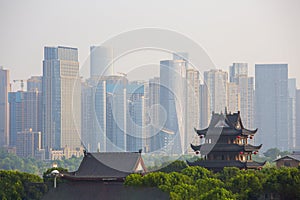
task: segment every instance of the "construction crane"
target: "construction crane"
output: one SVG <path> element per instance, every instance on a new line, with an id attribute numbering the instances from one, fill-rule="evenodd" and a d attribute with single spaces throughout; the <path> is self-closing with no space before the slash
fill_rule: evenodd
<path id="1" fill-rule="evenodd" d="M 21 87 L 21 91 L 25 91 L 23 90 L 24 88 L 24 84 L 25 80 L 13 80 L 14 83 L 19 82 L 20 82 Z"/>

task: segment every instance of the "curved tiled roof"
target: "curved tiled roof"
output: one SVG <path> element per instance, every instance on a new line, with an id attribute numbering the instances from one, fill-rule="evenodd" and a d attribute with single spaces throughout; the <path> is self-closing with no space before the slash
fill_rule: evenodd
<path id="1" fill-rule="evenodd" d="M 77 171 L 73 173 L 72 178 L 94 178 L 92 179 L 99 178 L 123 178 L 132 173 L 135 173 L 138 166 L 142 164 L 143 174 L 146 170 L 140 153 L 126 152 L 104 152 L 102 153 L 86 153 Z"/>
<path id="2" fill-rule="evenodd" d="M 263 145 L 255 146 L 249 144 L 245 145 L 233 144 L 221 144 L 223 143 L 210 144 L 204 143 L 206 144 L 198 145 L 192 145 L 191 143 L 191 148 L 195 151 L 199 151 L 204 153 L 205 154 L 209 153 L 210 152 L 234 152 L 245 151 L 247 152 L 258 151 L 262 146 Z"/>

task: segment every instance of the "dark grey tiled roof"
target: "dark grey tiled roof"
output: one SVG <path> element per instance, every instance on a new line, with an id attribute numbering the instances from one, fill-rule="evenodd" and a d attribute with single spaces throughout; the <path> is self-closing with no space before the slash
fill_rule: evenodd
<path id="1" fill-rule="evenodd" d="M 261 163 L 253 161 L 249 161 L 245 162 L 230 160 L 232 161 L 220 160 L 199 160 L 201 161 L 192 162 L 192 163 L 187 161 L 188 165 L 191 166 L 201 166 L 210 169 L 221 168 L 228 167 L 247 168 L 257 168 L 262 167 L 265 163 L 266 162 Z"/>
<path id="2" fill-rule="evenodd" d="M 200 151 L 206 154 L 210 152 L 230 152 L 249 151 L 255 151 L 259 150 L 262 146 L 263 145 L 255 146 L 254 146 L 250 144 L 245 145 L 233 144 L 225 144 L 221 143 L 211 144 L 206 143 L 201 145 L 195 146 L 191 144 L 191 148 L 195 151 Z"/>
<path id="3" fill-rule="evenodd" d="M 142 162 L 141 153 L 123 152 L 106 152 L 104 153 L 87 153 L 84 157 L 82 162 L 78 170 L 74 173 L 74 177 L 80 177 L 85 178 L 83 177 L 104 178 L 120 178 L 125 177 L 130 174 L 134 172 L 140 160 Z"/>
<path id="4" fill-rule="evenodd" d="M 287 155 L 282 157 L 275 160 L 274 159 L 275 162 L 282 159 L 289 158 L 299 161 L 300 161 L 300 154 L 293 154 L 291 155 Z"/>

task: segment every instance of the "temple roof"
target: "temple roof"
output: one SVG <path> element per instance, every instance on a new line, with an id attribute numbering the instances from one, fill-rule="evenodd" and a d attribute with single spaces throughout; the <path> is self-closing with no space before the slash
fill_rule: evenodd
<path id="1" fill-rule="evenodd" d="M 104 152 L 102 153 L 86 153 L 77 171 L 76 171 L 71 174 L 66 174 L 67 178 L 88 180 L 91 179 L 105 179 L 124 178 L 128 175 L 132 173 L 138 173 L 136 172 L 142 173 L 146 172 L 146 167 L 145 167 L 140 153 L 136 152 Z"/>
<path id="2" fill-rule="evenodd" d="M 213 113 L 209 126 L 205 129 L 199 130 L 195 129 L 198 135 L 218 135 L 216 134 L 229 135 L 227 136 L 234 135 L 246 135 L 246 136 L 255 134 L 257 132 L 257 128 L 256 130 L 249 130 L 244 128 L 240 115 L 240 111 L 236 113 L 229 113 L 223 114 Z"/>
<path id="3" fill-rule="evenodd" d="M 210 144 L 206 143 L 201 145 L 196 146 L 191 144 L 191 148 L 195 151 L 199 151 L 205 155 L 206 154 L 210 152 L 241 152 L 239 151 L 247 152 L 258 151 L 262 146 L 262 144 L 258 146 L 254 146 L 249 144 L 242 145 L 236 144 L 224 144 L 220 143 Z"/>
<path id="4" fill-rule="evenodd" d="M 259 162 L 251 161 L 241 162 L 243 161 L 233 160 L 229 161 L 225 160 L 198 160 L 200 161 L 190 162 L 186 161 L 189 166 L 199 166 L 204 167 L 210 169 L 222 169 L 225 167 L 236 167 L 242 169 L 256 169 L 264 166 L 266 162 L 261 163 Z"/>

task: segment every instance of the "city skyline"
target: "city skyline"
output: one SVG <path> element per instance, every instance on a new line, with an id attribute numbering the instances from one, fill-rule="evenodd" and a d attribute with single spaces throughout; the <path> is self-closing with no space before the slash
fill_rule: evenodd
<path id="1" fill-rule="evenodd" d="M 17 136 L 28 137 L 22 134 L 35 126 L 40 126 L 41 122 L 35 122 L 42 118 L 44 125 L 42 133 L 44 149 L 36 151 L 39 158 L 46 149 L 46 158 L 57 158 L 64 155 L 81 155 L 79 150 L 83 148 L 93 152 L 130 151 L 137 151 L 142 148 L 145 153 L 163 153 L 180 154 L 191 153 L 189 145 L 192 141 L 197 141 L 191 134 L 194 127 L 207 127 L 212 113 L 228 114 L 242 111 L 241 116 L 244 121 L 245 128 L 253 129 L 259 127 L 260 133 L 256 141 L 248 141 L 252 143 L 259 142 L 265 144 L 264 150 L 275 147 L 285 150 L 294 150 L 300 148 L 296 144 L 299 136 L 296 132 L 296 107 L 299 103 L 296 98 L 296 79 L 288 78 L 288 64 L 256 64 L 256 95 L 254 95 L 253 78 L 248 76 L 248 68 L 247 63 L 232 63 L 226 71 L 215 69 L 204 72 L 205 86 L 201 81 L 198 70 L 192 68 L 184 58 L 188 58 L 188 53 L 175 53 L 172 60 L 160 60 L 160 76 L 156 77 L 158 86 L 152 93 L 150 85 L 153 79 L 141 81 L 129 81 L 124 74 L 105 76 L 92 75 L 88 80 L 81 80 L 81 90 L 74 90 L 75 84 L 80 81 L 78 73 L 78 49 L 70 47 L 45 47 L 44 49 L 44 56 L 43 77 L 31 76 L 28 80 L 27 91 L 10 92 L 8 96 L 10 112 L 10 147 L 18 146 L 23 148 Z M 158 123 L 165 123 L 156 131 L 157 122 L 152 119 L 155 112 L 159 119 Z M 43 100 L 33 99 L 31 94 L 43 95 Z M 166 114 L 166 119 L 162 114 L 157 105 L 161 106 Z M 75 111 L 71 106 L 73 102 L 78 103 Z M 43 111 L 34 105 L 43 104 Z M 73 122 L 75 114 L 80 118 Z M 32 131 L 38 131 L 42 129 L 33 128 Z M 254 107 L 254 96 L 256 96 L 256 104 Z M 256 116 L 252 115 L 255 108 Z M 277 122 L 273 123 L 272 116 Z M 65 127 L 60 126 L 63 121 Z M 275 139 L 270 141 L 269 137 Z M 62 102 L 72 102 L 66 104 Z M 73 143 L 76 139 L 77 144 Z"/>
<path id="2" fill-rule="evenodd" d="M 287 1 L 274 0 L 237 2 L 233 0 L 223 2 L 214 1 L 185 4 L 167 1 L 154 4 L 137 2 L 130 4 L 115 1 L 107 2 L 94 2 L 93 7 L 84 2 L 76 2 L 71 5 L 65 0 L 58 3 L 33 1 L 25 2 L 1 1 L 0 24 L 3 31 L 0 40 L 1 44 L 0 51 L 0 65 L 10 69 L 11 75 L 11 80 L 20 79 L 25 79 L 32 75 L 42 75 L 41 69 L 43 57 L 41 50 L 44 46 L 55 46 L 62 45 L 80 48 L 79 61 L 81 68 L 87 61 L 91 45 L 99 45 L 111 37 L 130 30 L 147 27 L 156 27 L 175 31 L 189 37 L 202 46 L 214 62 L 216 67 L 224 70 L 233 62 L 243 62 L 248 63 L 250 76 L 254 76 L 254 65 L 268 63 L 288 63 L 290 68 L 288 77 L 300 79 L 300 59 L 297 54 L 300 50 L 298 35 L 300 31 L 299 25 L 300 15 L 297 9 L 300 2 L 295 0 Z M 189 15 L 182 17 L 180 11 L 182 6 L 189 11 Z M 167 11 L 163 8 L 170 4 L 173 8 Z M 108 11 L 112 9 L 116 12 L 112 16 Z M 169 59 L 161 57 L 156 61 Z M 22 49 L 30 47 L 30 52 Z M 60 32 L 55 32 L 56 28 L 60 28 Z M 123 66 L 121 62 L 116 67 Z M 30 7 L 31 13 L 26 12 Z M 72 9 L 65 9 L 66 5 Z M 89 10 L 88 14 L 83 10 Z M 300 87 L 299 81 L 296 87 Z M 88 77 L 88 72 L 84 75 Z M 25 48 L 17 48 L 21 46 Z"/>

